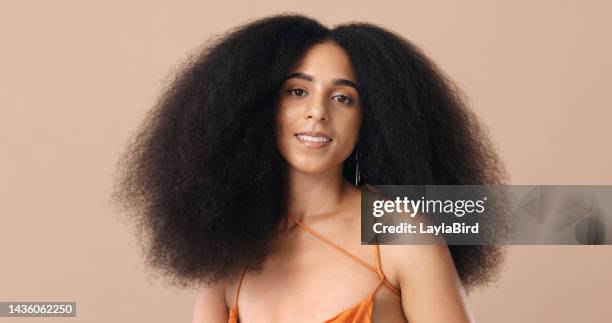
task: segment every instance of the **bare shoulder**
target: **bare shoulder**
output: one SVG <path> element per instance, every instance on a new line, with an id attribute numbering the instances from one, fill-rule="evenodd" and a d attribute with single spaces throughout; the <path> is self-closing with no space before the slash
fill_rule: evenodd
<path id="1" fill-rule="evenodd" d="M 448 246 L 441 239 L 429 244 L 406 244 L 380 245 L 380 252 L 383 263 L 383 269 L 391 282 L 396 286 L 400 286 L 402 307 L 408 321 L 413 322 L 474 322 L 468 306 L 467 295 L 460 279 Z M 417 221 L 428 222 L 424 217 Z"/>
<path id="2" fill-rule="evenodd" d="M 381 247 L 381 256 L 386 259 L 386 267 L 393 284 L 400 287 L 402 306 L 408 321 L 474 322 L 468 307 L 467 295 L 456 270 L 448 247 L 444 245 L 386 245 Z"/>
<path id="3" fill-rule="evenodd" d="M 449 274 L 456 273 L 451 254 L 447 246 L 442 244 L 425 244 L 421 245 L 380 245 L 381 257 L 385 259 L 391 274 L 396 277 L 398 282 L 403 281 L 420 279 L 422 275 L 428 275 L 427 271 L 432 269 L 445 271 Z"/>
<path id="4" fill-rule="evenodd" d="M 217 322 L 227 322 L 228 318 L 228 306 L 226 300 L 226 292 L 227 280 L 222 280 L 217 282 L 206 284 L 203 283 L 199 285 L 196 296 L 193 312 L 192 323 Z"/>

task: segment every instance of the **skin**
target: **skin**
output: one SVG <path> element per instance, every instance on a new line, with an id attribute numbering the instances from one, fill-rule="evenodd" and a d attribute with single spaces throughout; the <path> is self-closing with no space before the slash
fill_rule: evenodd
<path id="1" fill-rule="evenodd" d="M 277 117 L 277 145 L 288 164 L 289 180 L 288 203 L 289 212 L 316 231 L 372 265 L 376 263 L 374 246 L 360 244 L 360 190 L 342 178 L 342 165 L 357 143 L 362 114 L 358 91 L 349 84 L 357 81 L 349 58 L 341 47 L 329 41 L 312 47 L 296 65 L 281 88 Z M 322 322 L 363 300 L 378 284 L 380 278 L 373 272 L 292 224 L 279 235 L 275 250 L 267 257 L 261 272 L 247 272 L 240 291 L 239 305 L 240 317 L 243 322 Z M 383 285 L 376 291 L 372 322 L 437 322 L 454 323 L 473 322 L 467 303 L 467 298 L 447 247 L 442 245 L 380 245 L 382 269 L 389 281 L 401 290 L 401 298 Z M 201 286 L 194 307 L 193 322 L 228 322 L 228 308 L 233 306 L 238 280 L 237 276 L 214 284 Z M 298 141 L 295 134 L 304 131 L 321 131 L 333 140 L 330 144 L 322 148 L 309 147 Z"/>

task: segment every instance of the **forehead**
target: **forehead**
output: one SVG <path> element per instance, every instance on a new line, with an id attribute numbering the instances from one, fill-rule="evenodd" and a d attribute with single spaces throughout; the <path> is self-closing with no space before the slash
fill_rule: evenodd
<path id="1" fill-rule="evenodd" d="M 292 72 L 300 72 L 313 75 L 315 79 L 326 80 L 341 78 L 350 80 L 356 82 L 355 72 L 349 57 L 342 47 L 331 41 L 326 42 L 314 45 L 307 50 L 291 71 Z"/>

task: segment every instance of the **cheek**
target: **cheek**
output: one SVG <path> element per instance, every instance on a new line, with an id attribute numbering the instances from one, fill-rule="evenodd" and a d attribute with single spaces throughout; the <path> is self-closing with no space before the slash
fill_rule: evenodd
<path id="1" fill-rule="evenodd" d="M 344 119 L 338 124 L 338 128 L 339 132 L 343 134 L 342 143 L 350 148 L 357 142 L 361 123 L 361 113 L 357 113 L 351 116 Z"/>
<path id="2" fill-rule="evenodd" d="M 277 110 L 276 125 L 276 136 L 277 144 L 282 153 L 285 148 L 285 144 L 288 139 L 291 139 L 292 134 L 288 132 L 291 130 L 291 125 L 295 120 L 295 116 L 292 115 L 289 110 L 281 107 Z"/>

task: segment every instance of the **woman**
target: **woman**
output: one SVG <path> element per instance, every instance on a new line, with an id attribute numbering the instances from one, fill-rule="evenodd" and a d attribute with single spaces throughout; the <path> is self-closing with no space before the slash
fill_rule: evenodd
<path id="1" fill-rule="evenodd" d="M 146 242 L 148 263 L 182 287 L 195 283 L 199 288 L 192 322 L 472 322 L 466 299 L 465 289 L 491 280 L 502 258 L 500 248 L 492 246 L 457 246 L 429 245 L 382 246 L 360 244 L 360 197 L 365 184 L 496 184 L 504 181 L 505 172 L 473 114 L 466 109 L 456 89 L 419 50 L 402 37 L 372 24 L 358 23 L 342 25 L 330 30 L 313 19 L 299 15 L 278 15 L 254 21 L 224 34 L 187 63 L 165 92 L 123 156 L 116 199 L 132 209 Z"/>

